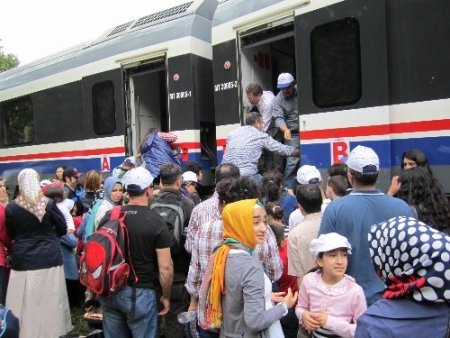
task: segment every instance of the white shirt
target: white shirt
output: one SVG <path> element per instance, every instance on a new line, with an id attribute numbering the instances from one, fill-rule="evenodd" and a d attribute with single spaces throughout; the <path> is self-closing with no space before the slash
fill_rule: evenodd
<path id="1" fill-rule="evenodd" d="M 305 216 L 301 213 L 300 209 L 296 209 L 290 214 L 289 221 L 289 232 L 294 228 L 301 222 L 303 221 Z M 322 213 L 323 212 L 331 201 L 330 199 L 324 199 L 321 208 Z"/>
<path id="2" fill-rule="evenodd" d="M 261 96 L 259 103 L 256 105 L 263 119 L 263 131 L 266 133 L 272 120 L 272 104 L 275 97 L 273 93 L 270 91 L 263 91 L 263 93 Z"/>

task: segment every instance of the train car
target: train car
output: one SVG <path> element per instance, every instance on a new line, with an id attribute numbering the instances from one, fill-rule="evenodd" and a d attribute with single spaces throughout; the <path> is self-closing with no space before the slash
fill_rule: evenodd
<path id="1" fill-rule="evenodd" d="M 0 176 L 4 177 L 10 186 L 14 184 L 18 171 L 26 167 L 33 167 L 44 176 L 53 176 L 57 165 L 74 166 L 82 172 L 93 169 L 109 172 L 121 163 L 126 155 L 137 154 L 140 141 L 149 128 L 174 132 L 178 137 L 176 147 L 180 147 L 182 160 L 199 161 L 206 169 L 216 164 L 215 143 L 215 127 L 212 85 L 211 20 L 218 2 L 211 0 L 194 0 L 123 24 L 108 30 L 96 39 L 27 65 L 22 66 L 0 74 Z"/>
<path id="2" fill-rule="evenodd" d="M 219 160 L 223 154 L 227 133 L 242 123 L 245 109 L 245 86 L 252 81 L 259 82 L 265 90 L 272 89 L 276 95 L 276 77 L 281 72 L 291 72 L 297 79 L 301 158 L 301 164 L 314 164 L 323 171 L 332 164 L 345 158 L 351 149 L 360 144 L 371 147 L 378 153 L 381 163 L 380 188 L 386 190 L 391 176 L 399 170 L 402 152 L 414 148 L 420 149 L 426 153 L 435 174 L 443 185 L 446 192 L 450 193 L 450 179 L 448 175 L 450 164 L 450 33 L 448 21 L 450 14 L 450 2 L 443 0 L 422 1 L 416 0 L 389 1 L 385 0 L 261 0 L 257 1 L 237 0 L 223 0 L 217 8 L 213 20 L 212 34 L 214 81 L 214 96 L 217 130 L 217 147 Z"/>
<path id="3" fill-rule="evenodd" d="M 323 171 L 333 163 L 341 161 L 358 144 L 373 147 L 381 159 L 380 187 L 386 190 L 391 177 L 398 169 L 403 151 L 413 148 L 423 149 L 446 192 L 450 193 L 450 179 L 445 175 L 450 165 L 450 33 L 447 20 L 450 14 L 450 2 L 443 0 L 433 0 L 426 4 L 418 0 L 378 1 L 362 0 L 220 0 L 196 0 L 112 28 L 97 39 L 37 62 L 0 74 L 0 110 L 2 127 L 0 131 L 0 175 L 12 178 L 21 168 L 32 166 L 49 176 L 58 164 L 78 166 L 81 171 L 92 169 L 107 171 L 118 165 L 126 154 L 137 154 L 139 141 L 149 127 L 176 132 L 183 160 L 199 161 L 207 168 L 221 162 L 227 134 L 243 122 L 246 102 L 244 88 L 250 82 L 255 81 L 275 92 L 278 73 L 289 72 L 296 76 L 299 103 L 301 164 L 315 164 Z"/>

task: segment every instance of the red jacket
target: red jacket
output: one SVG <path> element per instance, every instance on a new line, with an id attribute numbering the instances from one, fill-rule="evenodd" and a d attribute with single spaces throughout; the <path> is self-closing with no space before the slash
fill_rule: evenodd
<path id="1" fill-rule="evenodd" d="M 2 267 L 6 267 L 7 265 L 7 255 L 11 245 L 11 241 L 9 237 L 7 232 L 6 225 L 5 209 L 4 205 L 0 204 L 0 266 Z"/>
<path id="2" fill-rule="evenodd" d="M 279 248 L 279 252 L 280 258 L 283 264 L 283 273 L 279 280 L 278 281 L 279 287 L 279 291 L 282 292 L 287 292 L 288 288 L 290 287 L 293 293 L 297 291 L 298 291 L 297 278 L 298 277 L 288 275 L 288 252 L 287 254 L 288 245 L 286 244 L 283 248 Z"/>

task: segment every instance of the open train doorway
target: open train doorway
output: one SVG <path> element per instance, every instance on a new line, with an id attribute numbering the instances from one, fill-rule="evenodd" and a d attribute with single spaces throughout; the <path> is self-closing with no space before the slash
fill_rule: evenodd
<path id="1" fill-rule="evenodd" d="M 125 80 L 127 119 L 126 149 L 128 154 L 135 155 L 139 153 L 139 145 L 151 127 L 161 131 L 169 131 L 169 125 L 167 96 L 167 78 L 166 65 L 164 60 L 156 60 L 145 64 L 126 69 L 125 76 Z"/>
<path id="2" fill-rule="evenodd" d="M 295 61 L 295 47 L 293 18 L 289 17 L 279 21 L 267 23 L 240 33 L 240 77 L 242 92 L 242 101 L 244 106 L 248 105 L 245 93 L 246 86 L 251 82 L 258 82 L 264 90 L 271 90 L 275 95 L 280 91 L 276 88 L 278 74 L 286 72 L 290 73 L 295 77 L 296 72 Z"/>

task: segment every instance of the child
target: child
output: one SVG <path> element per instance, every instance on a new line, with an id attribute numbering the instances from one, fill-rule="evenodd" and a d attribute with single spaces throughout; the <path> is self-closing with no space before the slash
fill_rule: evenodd
<path id="1" fill-rule="evenodd" d="M 67 228 L 67 234 L 60 237 L 60 245 L 63 258 L 64 276 L 65 274 L 67 292 L 70 306 L 72 307 L 81 305 L 80 290 L 80 284 L 78 280 L 78 269 L 76 257 L 76 249 L 78 241 L 75 235 L 74 236 L 75 228 L 74 221 L 71 215 L 75 202 L 71 199 L 64 198 L 64 193 L 62 185 L 57 183 L 44 184 L 48 182 L 41 182 L 41 186 L 43 190 L 43 194 L 54 201 L 66 220 Z"/>
<path id="2" fill-rule="evenodd" d="M 310 252 L 315 257 L 318 270 L 307 274 L 303 279 L 299 292 L 299 298 L 296 313 L 303 327 L 315 337 L 354 337 L 357 319 L 367 308 L 364 293 L 362 289 L 353 278 L 345 274 L 348 262 L 347 255 L 351 253 L 351 245 L 345 237 L 335 233 L 327 233 L 312 241 L 310 245 Z"/>

